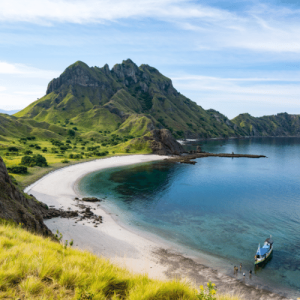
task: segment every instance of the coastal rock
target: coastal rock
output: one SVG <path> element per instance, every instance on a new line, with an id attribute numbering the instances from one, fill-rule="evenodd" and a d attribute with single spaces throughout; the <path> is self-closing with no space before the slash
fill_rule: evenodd
<path id="1" fill-rule="evenodd" d="M 92 202 L 101 202 L 102 200 L 95 197 L 85 197 L 81 199 L 83 200 L 81 201 Z"/>
<path id="2" fill-rule="evenodd" d="M 153 154 L 164 155 L 179 155 L 184 152 L 184 149 L 181 144 L 178 143 L 169 130 L 165 129 L 160 129 L 158 130 L 152 130 L 148 135 L 144 136 L 145 140 L 149 141 L 149 145 L 152 150 Z"/>
<path id="3" fill-rule="evenodd" d="M 50 213 L 50 215 L 52 210 L 48 211 L 48 207 L 38 201 L 32 196 L 27 195 L 17 188 L 13 183 L 8 173 L 5 164 L 0 156 L 0 219 L 10 220 L 18 224 L 22 224 L 22 226 L 29 230 L 45 236 L 53 236 L 50 230 L 46 226 L 43 221 L 43 216 Z"/>

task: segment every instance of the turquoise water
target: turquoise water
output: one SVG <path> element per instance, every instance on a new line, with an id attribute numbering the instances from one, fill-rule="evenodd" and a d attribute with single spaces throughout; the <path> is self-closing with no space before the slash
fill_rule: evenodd
<path id="1" fill-rule="evenodd" d="M 224 158 L 212 157 L 197 159 L 197 165 L 175 164 L 163 161 L 111 169 L 90 174 L 81 180 L 79 188 L 83 194 L 107 198 L 104 204 L 106 208 L 118 213 L 123 222 L 143 229 L 191 250 L 208 253 L 213 257 L 224 260 L 223 271 L 232 274 L 232 266 L 242 262 L 246 269 L 253 269 L 253 260 L 258 244 L 263 242 L 271 234 L 275 242 L 273 258 L 266 266 L 255 274 L 254 284 L 261 282 L 266 287 L 276 290 L 282 290 L 290 296 L 300 295 L 300 147 L 300 138 L 260 138 L 252 139 L 202 142 L 204 152 L 264 154 L 269 158 L 252 159 L 248 158 Z M 185 146 L 192 150 L 197 144 Z"/>

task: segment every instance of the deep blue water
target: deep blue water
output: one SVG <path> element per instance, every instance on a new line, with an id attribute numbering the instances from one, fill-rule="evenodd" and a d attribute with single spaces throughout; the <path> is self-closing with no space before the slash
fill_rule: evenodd
<path id="1" fill-rule="evenodd" d="M 269 158 L 252 159 L 248 158 L 223 158 L 213 157 L 197 159 L 197 165 L 175 164 L 163 161 L 106 170 L 90 174 L 81 180 L 79 188 L 83 194 L 108 198 L 103 205 L 108 209 L 118 213 L 123 222 L 136 226 L 192 250 L 212 254 L 212 265 L 215 257 L 223 261 L 222 270 L 231 274 L 233 266 L 242 262 L 246 269 L 253 269 L 253 260 L 258 244 L 263 242 L 271 234 L 275 242 L 273 258 L 266 266 L 255 274 L 254 283 L 260 281 L 269 287 L 285 291 L 290 289 L 289 296 L 300 296 L 300 138 L 257 138 L 249 139 L 201 142 L 205 151 L 211 152 L 263 154 Z"/>

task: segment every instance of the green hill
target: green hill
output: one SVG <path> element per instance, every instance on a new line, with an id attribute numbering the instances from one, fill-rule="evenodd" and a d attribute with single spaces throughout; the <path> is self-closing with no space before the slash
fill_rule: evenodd
<path id="1" fill-rule="evenodd" d="M 18 137 L 35 136 L 36 138 L 47 139 L 55 138 L 57 139 L 61 139 L 60 135 L 65 135 L 67 131 L 63 128 L 46 122 L 38 122 L 33 119 L 27 118 L 26 117 L 22 118 L 18 118 L 14 116 L 10 116 L 5 114 L 0 114 L 0 140 L 6 140 L 6 138 L 14 137 Z"/>
<path id="2" fill-rule="evenodd" d="M 241 114 L 231 121 L 243 130 L 247 136 L 300 136 L 300 115 L 291 115 L 286 113 L 282 113 L 275 115 L 269 116 L 265 116 L 258 118 L 253 117 L 247 113 L 245 114 Z"/>
<path id="3" fill-rule="evenodd" d="M 111 69 L 106 65 L 102 68 L 88 66 L 82 62 L 77 62 L 66 69 L 59 78 L 53 79 L 48 86 L 46 95 L 15 115 L 16 117 L 29 118 L 42 122 L 59 125 L 73 123 L 82 134 L 91 131 L 97 132 L 105 130 L 121 135 L 141 136 L 153 129 L 167 128 L 177 137 L 210 137 L 244 135 L 244 130 L 234 129 L 234 124 L 222 114 L 212 110 L 206 111 L 194 102 L 179 93 L 173 86 L 171 80 L 163 75 L 156 69 L 147 65 L 136 66 L 130 59 L 117 64 Z"/>
<path id="4" fill-rule="evenodd" d="M 105 131 L 109 134 L 114 134 L 121 137 L 138 137 L 142 136 L 151 130 L 165 128 L 169 129 L 176 138 L 206 138 L 252 136 L 284 136 L 299 135 L 299 115 L 279 114 L 275 116 L 266 116 L 258 118 L 253 117 L 248 114 L 241 114 L 232 120 L 212 109 L 206 110 L 178 92 L 173 86 L 171 80 L 163 75 L 156 69 L 145 64 L 138 66 L 129 59 L 120 64 L 116 64 L 110 71 L 108 64 L 101 68 L 97 67 L 90 67 L 84 63 L 79 61 L 71 65 L 57 78 L 52 80 L 48 85 L 46 95 L 14 115 L 18 118 L 19 127 L 28 125 L 50 131 L 54 134 L 64 134 L 58 130 L 76 128 L 81 136 L 91 138 L 99 138 L 99 134 Z M 8 133 L 0 127 L 0 133 L 10 134 L 17 134 L 12 130 Z M 38 134 L 43 136 L 51 134 L 44 131 Z M 28 123 L 30 119 L 40 123 Z M 6 116 L 7 120 L 12 120 L 6 115 L 1 115 L 2 117 Z M 47 129 L 47 124 L 51 124 Z"/>

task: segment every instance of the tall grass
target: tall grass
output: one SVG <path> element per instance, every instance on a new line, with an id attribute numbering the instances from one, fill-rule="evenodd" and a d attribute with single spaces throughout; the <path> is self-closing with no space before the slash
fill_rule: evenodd
<path id="1" fill-rule="evenodd" d="M 104 258 L 96 256 L 88 252 L 66 247 L 49 239 L 34 235 L 15 225 L 3 221 L 0 225 L 0 299 L 115 299 L 146 300 L 198 299 L 196 290 L 184 283 L 177 281 L 162 281 L 149 279 L 146 275 L 133 274 L 123 268 L 117 267 Z"/>

